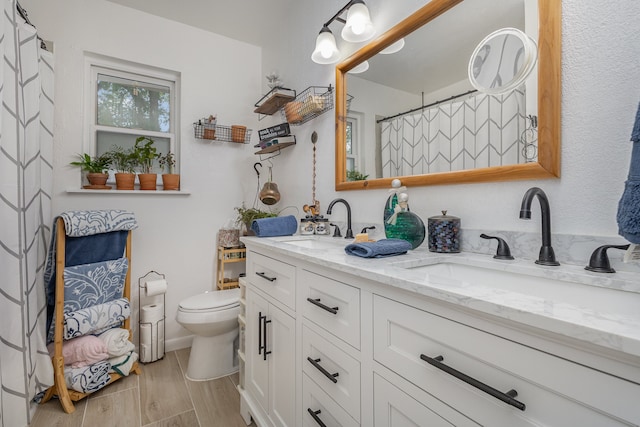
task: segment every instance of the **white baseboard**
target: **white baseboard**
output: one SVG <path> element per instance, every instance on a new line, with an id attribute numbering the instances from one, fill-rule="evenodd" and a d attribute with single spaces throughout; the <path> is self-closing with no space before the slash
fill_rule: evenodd
<path id="1" fill-rule="evenodd" d="M 186 348 L 191 347 L 193 338 L 193 334 L 188 336 L 180 337 L 168 340 L 165 341 L 165 351 L 169 352 Z"/>

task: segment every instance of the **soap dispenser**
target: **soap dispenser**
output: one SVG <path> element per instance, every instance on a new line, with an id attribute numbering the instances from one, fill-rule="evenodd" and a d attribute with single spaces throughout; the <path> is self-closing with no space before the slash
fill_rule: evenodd
<path id="1" fill-rule="evenodd" d="M 384 223 L 385 229 L 385 234 L 387 238 L 397 238 L 405 240 L 411 244 L 413 249 L 417 248 L 425 240 L 425 227 L 423 221 L 415 214 L 409 211 L 408 206 L 409 195 L 403 192 L 398 194 L 393 194 L 389 199 L 396 204 L 393 207 L 393 213 L 386 218 Z M 387 206 L 390 206 L 388 201 L 385 210 L 385 218 L 387 215 Z"/>

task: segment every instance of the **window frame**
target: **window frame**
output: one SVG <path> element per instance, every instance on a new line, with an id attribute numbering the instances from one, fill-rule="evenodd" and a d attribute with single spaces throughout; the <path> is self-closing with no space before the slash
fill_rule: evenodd
<path id="1" fill-rule="evenodd" d="M 364 161 L 360 151 L 361 143 L 361 120 L 360 114 L 355 113 L 351 114 L 348 114 L 346 119 L 347 125 L 351 122 L 351 154 L 345 152 L 345 167 L 348 163 L 348 159 L 351 158 L 354 160 L 354 169 L 362 173 L 363 173 Z"/>
<path id="2" fill-rule="evenodd" d="M 180 111 L 179 107 L 180 91 L 180 73 L 151 66 L 94 54 L 85 54 L 85 115 L 84 121 L 85 127 L 84 152 L 94 156 L 97 151 L 97 133 L 101 131 L 129 135 L 146 136 L 152 138 L 164 138 L 169 139 L 169 146 L 176 159 L 175 173 L 180 173 Z M 98 73 L 136 81 L 169 87 L 170 97 L 169 132 L 151 131 L 140 129 L 123 128 L 98 124 L 97 105 L 97 85 Z M 113 174 L 114 170 L 110 170 L 109 182 L 114 182 Z M 158 183 L 162 184 L 161 173 L 158 173 Z"/>

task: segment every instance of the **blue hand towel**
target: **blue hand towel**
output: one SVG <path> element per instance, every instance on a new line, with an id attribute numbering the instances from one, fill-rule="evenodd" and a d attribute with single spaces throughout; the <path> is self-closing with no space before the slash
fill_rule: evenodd
<path id="1" fill-rule="evenodd" d="M 640 244 L 640 104 L 639 104 L 631 139 L 633 145 L 631 157 L 631 162 L 628 179 L 625 184 L 625 188 L 618 207 L 617 219 L 620 235 L 630 242 L 636 244 Z"/>
<path id="2" fill-rule="evenodd" d="M 257 219 L 252 222 L 251 228 L 258 237 L 264 237 L 287 236 L 295 234 L 298 226 L 297 219 L 292 215 L 287 216 Z"/>
<path id="3" fill-rule="evenodd" d="M 376 258 L 392 256 L 406 254 L 408 250 L 412 249 L 411 243 L 401 239 L 383 239 L 376 242 L 369 242 L 353 243 L 346 246 L 345 251 L 348 255 L 352 255 L 367 258 Z"/>

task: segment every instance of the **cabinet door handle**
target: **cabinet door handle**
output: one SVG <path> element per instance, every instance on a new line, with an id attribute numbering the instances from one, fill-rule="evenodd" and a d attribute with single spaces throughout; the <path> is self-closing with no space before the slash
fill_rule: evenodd
<path id="1" fill-rule="evenodd" d="M 263 339 L 264 345 L 263 350 L 263 360 L 266 361 L 267 359 L 267 355 L 272 353 L 270 352 L 272 351 L 267 351 L 267 324 L 272 322 L 270 321 L 272 320 L 267 320 L 267 316 L 263 316 L 263 332 L 264 336 Z"/>
<path id="2" fill-rule="evenodd" d="M 525 404 L 515 399 L 517 395 L 517 391 L 513 389 L 505 393 L 498 390 L 449 366 L 443 363 L 444 358 L 441 355 L 434 358 L 421 354 L 420 358 L 435 367 L 449 374 L 486 393 L 522 411 L 526 408 Z"/>
<path id="3" fill-rule="evenodd" d="M 307 301 L 333 314 L 337 314 L 339 307 L 329 307 L 326 305 L 321 303 L 321 299 L 317 299 L 307 298 Z"/>
<path id="4" fill-rule="evenodd" d="M 307 409 L 308 412 L 317 424 L 322 427 L 326 427 L 326 426 L 318 416 L 321 412 L 321 410 L 314 411 L 310 408 Z"/>
<path id="5" fill-rule="evenodd" d="M 278 278 L 274 277 L 267 276 L 265 272 L 256 272 L 255 274 L 271 282 L 275 281 Z"/>
<path id="6" fill-rule="evenodd" d="M 263 334 L 262 329 L 263 321 L 263 317 L 261 312 L 259 312 L 258 325 L 258 341 L 259 339 L 258 346 L 258 354 L 260 355 L 262 352 L 263 347 L 262 342 Z"/>
<path id="7" fill-rule="evenodd" d="M 319 363 L 322 359 L 312 359 L 311 357 L 307 357 L 307 360 L 317 369 L 325 376 L 334 383 L 337 383 L 337 378 L 339 375 L 339 373 L 334 373 L 332 374 L 322 367 Z"/>

